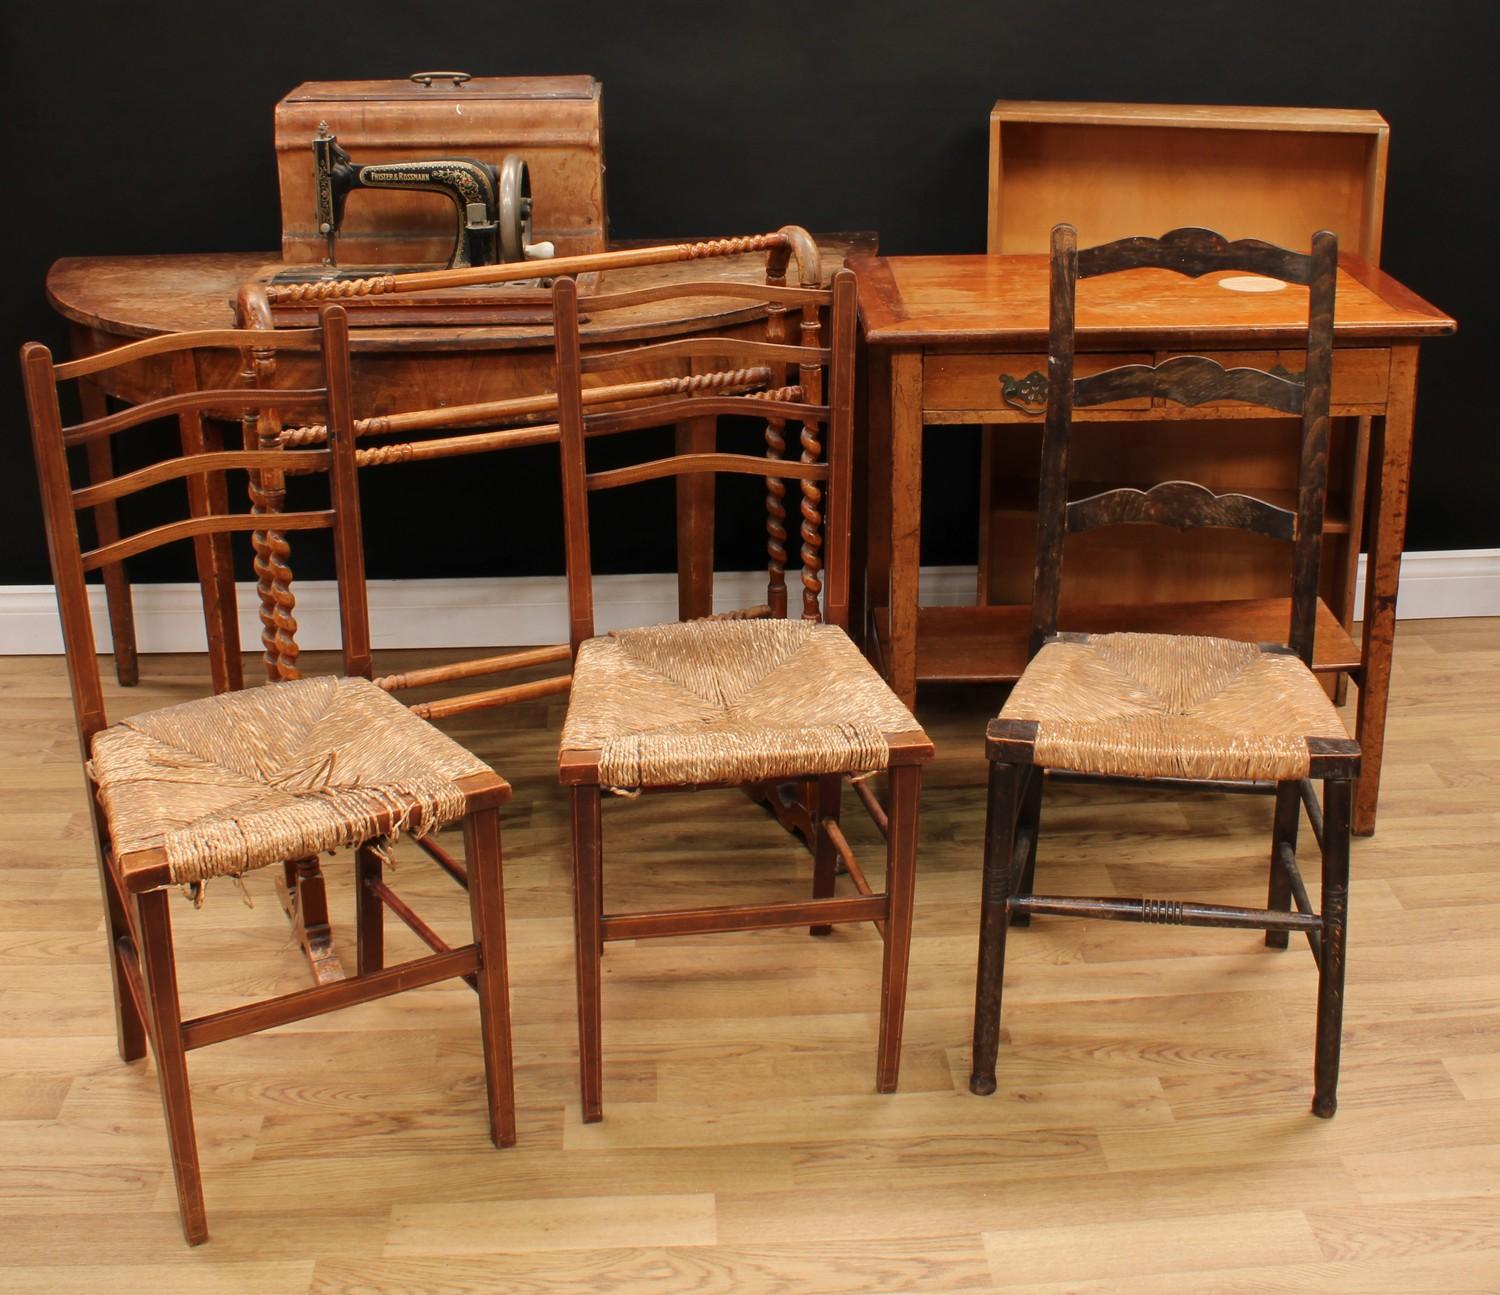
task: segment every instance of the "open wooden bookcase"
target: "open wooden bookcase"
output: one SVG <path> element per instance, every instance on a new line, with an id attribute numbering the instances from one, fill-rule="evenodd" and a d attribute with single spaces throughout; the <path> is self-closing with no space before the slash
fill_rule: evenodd
<path id="1" fill-rule="evenodd" d="M 1185 225 L 1203 225 L 1233 238 L 1256 237 L 1304 251 L 1318 228 L 1335 230 L 1342 248 L 1375 264 L 1379 261 L 1389 126 L 1377 112 L 1358 110 L 998 101 L 990 117 L 988 252 L 1046 253 L 1051 226 L 1064 220 L 1078 227 L 1080 247 Z M 1199 529 L 1184 536 L 1153 527 L 1118 527 L 1070 539 L 1063 587 L 1065 604 L 1142 606 L 1136 618 L 1169 630 L 1215 633 L 1205 603 L 1286 597 L 1290 556 L 1284 545 L 1246 534 Z M 1075 429 L 1074 492 L 1183 477 L 1223 490 L 1242 490 L 1283 503 L 1290 501 L 1296 476 L 1297 422 L 1291 419 L 1234 417 L 1234 408 L 1203 409 L 1203 419 L 1082 423 Z M 1019 608 L 1031 599 L 1041 418 L 985 426 L 983 434 L 978 602 Z M 1331 619 L 1350 627 L 1368 467 L 1369 419 L 1335 417 L 1321 591 Z M 1358 404 L 1358 386 L 1384 376 L 1363 373 L 1357 352 L 1336 358 L 1334 403 Z M 1238 363 L 1279 363 L 1281 359 L 1241 353 Z M 1301 368 L 1300 354 L 1287 353 L 1288 367 Z"/>

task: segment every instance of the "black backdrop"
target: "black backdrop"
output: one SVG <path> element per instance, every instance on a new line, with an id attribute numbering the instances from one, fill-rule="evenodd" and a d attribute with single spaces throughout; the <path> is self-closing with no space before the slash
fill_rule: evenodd
<path id="1" fill-rule="evenodd" d="M 1460 320 L 1459 338 L 1432 342 L 1423 352 L 1410 549 L 1500 546 L 1494 418 L 1475 400 L 1494 329 L 1479 292 L 1494 281 L 1496 80 L 1483 30 L 1492 6 L 1466 0 L 1204 0 L 1113 4 L 1100 0 L 897 0 L 875 5 L 660 3 L 357 2 L 235 5 L 91 2 L 7 5 L 0 14 L 7 110 L 4 329 L 9 355 L 24 338 L 65 341 L 42 291 L 46 267 L 60 255 L 275 249 L 280 239 L 271 109 L 302 80 L 399 77 L 419 67 L 459 67 L 481 75 L 588 72 L 603 80 L 610 219 L 617 238 L 742 233 L 794 222 L 815 229 L 877 229 L 887 253 L 980 252 L 984 244 L 987 114 L 996 97 L 1374 107 L 1392 124 L 1384 267 Z M 372 576 L 518 574 L 561 570 L 553 465 L 547 454 L 523 452 L 475 466 L 447 464 L 404 481 L 442 501 L 420 547 L 378 523 L 391 483 L 373 483 L 366 529 Z M 12 486 L 0 523 L 10 583 L 49 580 L 15 363 L 0 362 L 0 461 Z M 670 523 L 657 507 L 607 555 L 614 570 L 665 569 L 671 561 Z M 929 491 L 970 497 L 978 455 L 973 433 L 944 437 L 929 467 Z M 973 561 L 974 534 L 967 507 L 944 510 L 956 529 L 928 528 L 925 561 Z M 733 546 L 719 558 L 749 567 L 753 551 Z M 138 574 L 189 578 L 187 563 Z"/>

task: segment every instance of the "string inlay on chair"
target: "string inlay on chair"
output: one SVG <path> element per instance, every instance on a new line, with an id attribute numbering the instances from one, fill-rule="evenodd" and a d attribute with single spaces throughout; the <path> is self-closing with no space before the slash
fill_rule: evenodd
<path id="1" fill-rule="evenodd" d="M 455 780 L 488 771 L 487 766 L 366 679 L 318 676 L 197 700 L 125 720 L 95 735 L 91 768 L 109 821 L 116 857 L 154 848 L 164 848 L 174 883 L 232 874 L 357 843 L 380 833 L 383 819 L 392 821 L 391 835 L 405 828 L 421 835 L 465 815 L 466 800 Z"/>
<path id="2" fill-rule="evenodd" d="M 1115 633 L 1060 638 L 1046 644 L 1028 667 L 1001 711 L 1001 719 L 1036 720 L 1035 760 L 1040 766 L 1107 775 L 1201 779 L 1287 780 L 1309 776 L 1308 737 L 1348 739 L 1343 723 L 1320 685 L 1296 656 L 1263 650 L 1256 644 L 1202 636 Z"/>
<path id="3" fill-rule="evenodd" d="M 600 749 L 600 782 L 613 788 L 750 781 L 830 773 L 866 773 L 886 767 L 889 755 L 885 734 L 912 731 L 914 720 L 840 628 L 810 622 L 774 619 L 676 623 L 624 631 L 581 643 L 575 668 L 572 698 L 561 742 L 563 750 Z"/>

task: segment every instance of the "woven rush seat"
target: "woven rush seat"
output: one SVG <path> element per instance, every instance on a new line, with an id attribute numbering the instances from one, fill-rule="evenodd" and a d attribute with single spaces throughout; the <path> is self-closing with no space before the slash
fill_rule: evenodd
<path id="1" fill-rule="evenodd" d="M 93 739 L 91 769 L 109 824 L 114 853 L 128 875 L 132 854 L 164 849 L 173 883 L 187 883 L 305 857 L 407 829 L 421 836 L 466 814 L 466 801 L 457 779 L 490 772 L 488 766 L 364 678 L 322 676 L 299 679 L 205 698 L 139 715 L 100 731 Z"/>
<path id="2" fill-rule="evenodd" d="M 675 623 L 629 630 L 587 640 L 579 646 L 561 745 L 564 751 L 599 750 L 599 782 L 613 788 L 741 782 L 836 773 L 867 773 L 885 768 L 889 762 L 888 735 L 921 733 L 920 726 L 839 627 L 811 622 L 768 619 Z"/>
<path id="3" fill-rule="evenodd" d="M 1316 678 L 1297 656 L 1247 643 L 1202 636 L 1113 633 L 1093 635 L 1063 634 L 1046 643 L 1026 669 L 1000 713 L 1000 719 L 1036 722 L 1033 762 L 1040 766 L 1093 774 L 1219 780 L 1294 780 L 1309 776 L 1309 738 L 1349 740 L 1345 726 Z"/>

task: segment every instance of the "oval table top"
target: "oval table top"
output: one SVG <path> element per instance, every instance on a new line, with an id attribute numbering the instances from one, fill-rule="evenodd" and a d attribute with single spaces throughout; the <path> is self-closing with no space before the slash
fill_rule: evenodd
<path id="1" fill-rule="evenodd" d="M 235 327 L 234 299 L 241 285 L 277 266 L 274 252 L 222 253 L 60 258 L 50 269 L 45 286 L 50 303 L 59 314 L 93 336 L 91 349 L 98 350 L 111 337 L 126 340 L 177 331 Z M 684 298 L 612 311 L 597 323 L 584 322 L 583 336 L 595 342 L 666 336 L 730 327 L 760 317 L 762 310 L 730 299 Z M 551 344 L 551 327 L 538 322 L 495 325 L 396 327 L 354 327 L 352 348 L 364 352 L 522 349 Z M 683 282 L 710 279 L 747 282 L 763 281 L 765 253 L 750 254 L 601 272 L 597 292 L 622 292 L 665 280 Z M 862 232 L 817 235 L 826 275 L 850 256 L 874 252 L 876 235 Z"/>

